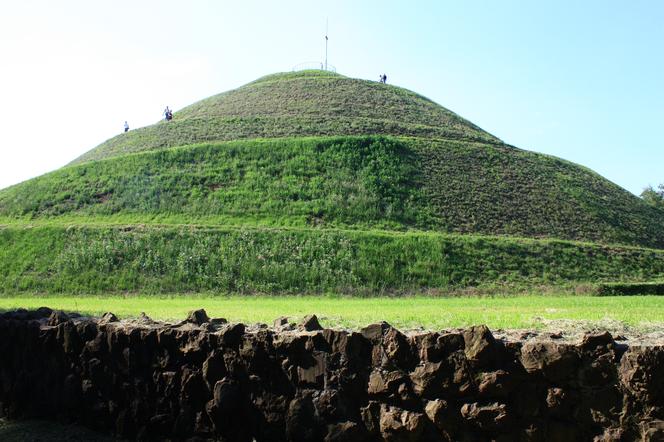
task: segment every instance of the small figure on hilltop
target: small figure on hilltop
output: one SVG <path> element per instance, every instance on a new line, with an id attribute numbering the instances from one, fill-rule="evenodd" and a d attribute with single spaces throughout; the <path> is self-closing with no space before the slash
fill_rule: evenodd
<path id="1" fill-rule="evenodd" d="M 129 131 L 129 126 L 127 121 L 125 121 L 124 124 L 124 131 L 125 133 Z"/>
<path id="2" fill-rule="evenodd" d="M 387 75 L 385 74 L 383 74 L 381 78 L 382 81 L 380 81 L 384 84 L 386 84 L 387 79 Z"/>
<path id="3" fill-rule="evenodd" d="M 163 114 L 165 118 L 166 121 L 171 121 L 173 117 L 172 110 L 170 110 L 168 106 L 167 106 Z"/>

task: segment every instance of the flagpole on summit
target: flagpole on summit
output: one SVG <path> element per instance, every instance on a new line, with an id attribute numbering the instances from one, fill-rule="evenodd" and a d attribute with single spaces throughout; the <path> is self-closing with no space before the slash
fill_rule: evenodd
<path id="1" fill-rule="evenodd" d="M 324 70 L 327 71 L 328 69 L 328 29 L 329 19 L 326 19 L 326 24 L 325 43 L 325 61 Z"/>

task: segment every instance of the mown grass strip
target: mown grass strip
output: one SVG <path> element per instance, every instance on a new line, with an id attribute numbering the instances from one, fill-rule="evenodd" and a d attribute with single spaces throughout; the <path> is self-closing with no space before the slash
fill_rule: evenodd
<path id="1" fill-rule="evenodd" d="M 664 323 L 664 298 L 649 296 L 614 297 L 564 296 L 514 296 L 471 298 L 437 298 L 418 296 L 399 298 L 390 297 L 354 298 L 339 296 L 292 296 L 276 297 L 254 296 L 212 296 L 208 294 L 189 294 L 154 297 L 141 295 L 121 297 L 113 296 L 0 296 L 0 310 L 22 308 L 32 309 L 42 306 L 98 316 L 108 310 L 123 318 L 136 317 L 142 312 L 155 319 L 179 321 L 183 319 L 190 310 L 204 308 L 211 317 L 223 317 L 231 321 L 271 324 L 278 316 L 287 316 L 295 320 L 307 314 L 316 313 L 327 326 L 358 328 L 382 319 L 401 328 L 443 329 L 453 327 L 464 327 L 475 324 L 486 324 L 492 328 L 541 328 L 547 321 L 558 320 L 588 321 L 592 322 L 613 321 L 636 327 Z"/>

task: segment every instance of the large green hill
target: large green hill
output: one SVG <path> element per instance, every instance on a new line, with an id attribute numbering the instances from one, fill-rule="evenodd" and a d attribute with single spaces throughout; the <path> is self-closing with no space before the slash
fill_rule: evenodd
<path id="1" fill-rule="evenodd" d="M 664 213 L 589 170 L 560 159 L 511 147 L 450 111 L 421 96 L 401 88 L 320 71 L 309 71 L 267 76 L 245 86 L 201 101 L 175 113 L 174 119 L 114 137 L 62 169 L 0 191 L 0 291 L 155 291 L 238 290 L 250 292 L 326 291 L 369 292 L 380 290 L 408 291 L 465 286 L 571 284 L 618 280 L 641 281 L 664 276 Z"/>

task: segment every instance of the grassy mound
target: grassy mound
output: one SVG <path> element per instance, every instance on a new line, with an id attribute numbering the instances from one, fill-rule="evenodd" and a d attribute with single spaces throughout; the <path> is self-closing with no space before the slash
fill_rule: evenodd
<path id="1" fill-rule="evenodd" d="M 0 217 L 24 219 L 63 219 L 84 222 L 95 219 L 119 222 L 154 222 L 188 224 L 218 224 L 402 230 L 413 229 L 452 233 L 473 233 L 556 238 L 664 248 L 664 218 L 658 210 L 590 171 L 559 159 L 513 148 L 467 142 L 375 137 L 339 137 L 231 142 L 202 145 L 137 154 L 71 166 L 0 192 Z"/>
<path id="2" fill-rule="evenodd" d="M 664 277 L 664 213 L 589 170 L 563 160 L 511 147 L 459 116 L 421 96 L 400 88 L 319 71 L 269 75 L 238 89 L 205 99 L 176 113 L 175 119 L 120 135 L 95 148 L 65 168 L 0 191 L 0 291 L 89 293 L 118 292 L 236 291 L 250 293 L 342 292 L 346 293 L 407 292 L 497 285 L 522 286 L 608 282 L 641 282 Z"/>

